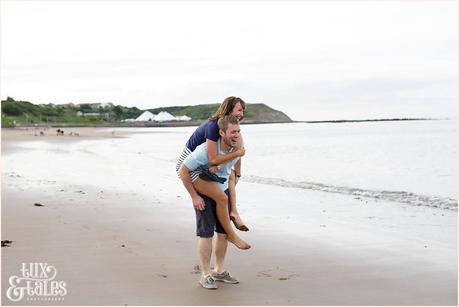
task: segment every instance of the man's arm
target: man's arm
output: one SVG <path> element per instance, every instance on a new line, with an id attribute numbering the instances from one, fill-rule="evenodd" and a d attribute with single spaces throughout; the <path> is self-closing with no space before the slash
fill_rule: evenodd
<path id="1" fill-rule="evenodd" d="M 183 164 L 182 164 L 179 170 L 180 177 L 183 183 L 183 184 L 190 195 L 192 199 L 193 206 L 198 209 L 200 210 L 204 210 L 205 205 L 204 201 L 198 194 L 194 188 L 191 179 L 190 174 L 190 170 Z"/>
<path id="2" fill-rule="evenodd" d="M 242 162 L 240 161 L 243 159 L 239 159 L 236 163 L 234 167 L 235 173 L 235 183 L 237 184 L 239 180 L 239 178 L 241 175 Z"/>

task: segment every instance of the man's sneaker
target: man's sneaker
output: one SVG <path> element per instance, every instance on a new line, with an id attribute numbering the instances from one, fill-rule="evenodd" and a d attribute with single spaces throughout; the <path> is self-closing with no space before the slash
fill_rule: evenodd
<path id="1" fill-rule="evenodd" d="M 208 289 L 217 289 L 218 287 L 216 283 L 214 278 L 210 275 L 206 275 L 208 276 L 201 276 L 199 283 L 205 288 Z"/>
<path id="2" fill-rule="evenodd" d="M 236 279 L 237 278 L 232 277 L 228 271 L 225 271 L 219 274 L 215 272 L 212 273 L 212 275 L 213 279 L 217 281 L 221 281 L 232 284 L 236 284 L 240 282 Z"/>

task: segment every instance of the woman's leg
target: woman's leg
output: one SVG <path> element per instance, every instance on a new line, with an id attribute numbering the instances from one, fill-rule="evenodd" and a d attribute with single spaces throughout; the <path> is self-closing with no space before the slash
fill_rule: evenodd
<path id="1" fill-rule="evenodd" d="M 236 202 L 236 179 L 234 170 L 233 169 L 229 178 L 228 186 L 230 198 L 230 218 L 234 221 L 236 228 L 242 231 L 246 231 L 250 230 L 248 228 L 242 220 L 237 209 Z"/>
<path id="2" fill-rule="evenodd" d="M 224 192 L 218 187 L 217 183 L 213 182 L 205 181 L 199 178 L 192 183 L 197 192 L 206 196 L 214 200 L 216 203 L 217 218 L 225 231 L 228 237 L 228 241 L 234 244 L 241 249 L 249 249 L 250 245 L 240 238 L 235 232 L 230 223 L 228 208 L 228 198 Z"/>

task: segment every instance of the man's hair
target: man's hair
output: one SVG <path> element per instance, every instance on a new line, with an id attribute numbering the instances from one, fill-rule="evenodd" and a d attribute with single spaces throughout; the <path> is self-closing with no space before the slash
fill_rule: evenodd
<path id="1" fill-rule="evenodd" d="M 227 129 L 229 124 L 238 125 L 239 123 L 238 119 L 235 116 L 231 115 L 227 115 L 220 118 L 217 123 L 219 128 L 225 132 L 226 132 Z"/>
<path id="2" fill-rule="evenodd" d="M 217 120 L 222 117 L 230 114 L 233 110 L 237 103 L 240 103 L 244 111 L 246 108 L 246 104 L 241 98 L 233 96 L 230 96 L 225 99 L 219 107 L 218 110 L 208 119 Z"/>

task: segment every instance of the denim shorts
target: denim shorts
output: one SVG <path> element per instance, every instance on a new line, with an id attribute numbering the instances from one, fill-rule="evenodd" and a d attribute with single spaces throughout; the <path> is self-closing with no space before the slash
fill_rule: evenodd
<path id="1" fill-rule="evenodd" d="M 204 195 L 200 195 L 203 199 L 205 203 L 205 207 L 203 211 L 195 208 L 196 220 L 196 232 L 197 236 L 209 238 L 214 236 L 214 232 L 225 234 L 226 233 L 218 220 L 216 212 L 216 202 L 210 198 Z M 225 193 L 228 197 L 228 213 L 230 210 L 230 201 L 229 190 L 226 190 Z"/>
<path id="2" fill-rule="evenodd" d="M 179 170 L 181 166 L 186 158 L 186 157 L 192 153 L 191 150 L 185 147 L 180 155 L 176 164 L 176 172 L 179 177 L 180 177 Z M 193 182 L 197 179 L 198 179 L 201 172 L 200 170 L 195 170 L 190 172 L 190 177 L 192 182 Z"/>

